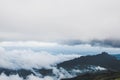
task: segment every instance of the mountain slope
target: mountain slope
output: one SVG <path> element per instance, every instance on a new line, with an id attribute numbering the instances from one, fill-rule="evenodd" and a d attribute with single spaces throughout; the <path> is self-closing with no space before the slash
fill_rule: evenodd
<path id="1" fill-rule="evenodd" d="M 91 65 L 94 66 L 98 66 L 103 67 L 110 70 L 120 71 L 120 61 L 115 58 L 114 56 L 110 55 L 106 52 L 102 52 L 101 54 L 90 56 L 83 56 L 72 60 L 66 61 L 62 63 L 58 64 L 58 67 L 62 67 L 68 70 L 71 69 L 78 67 L 76 68 L 81 69 L 82 69 L 86 67 Z"/>
<path id="2" fill-rule="evenodd" d="M 63 78 L 68 78 L 77 76 L 81 78 L 82 77 L 78 75 L 82 75 L 88 73 L 88 72 L 93 74 L 93 73 L 95 73 L 94 75 L 96 75 L 96 73 L 98 73 L 105 72 L 109 70 L 111 71 L 118 72 L 116 71 L 120 72 L 120 60 L 116 59 L 116 57 L 112 56 L 105 52 L 102 52 L 101 54 L 89 56 L 84 56 L 77 58 L 76 58 L 72 60 L 67 61 L 60 63 L 55 66 L 52 66 L 55 68 L 47 69 L 43 69 L 45 68 L 40 69 L 36 69 L 34 68 L 30 70 L 24 69 L 15 70 L 3 68 L 0 68 L 0 74 L 4 73 L 5 74 L 8 76 L 17 74 L 21 77 L 25 79 L 26 79 L 26 77 L 32 74 L 32 75 L 37 76 L 42 76 L 40 77 L 49 76 L 59 78 L 61 78 L 61 75 L 66 77 Z M 72 80 L 76 80 L 78 79 L 74 79 Z M 94 77 L 92 74 L 93 79 Z M 85 76 L 88 77 L 89 79 L 89 76 Z M 82 78 L 84 79 L 83 76 Z M 102 70 L 104 71 L 101 71 Z"/>
<path id="3" fill-rule="evenodd" d="M 63 80 L 120 80 L 120 72 L 116 72 L 106 71 L 108 72 L 100 73 L 94 73 L 90 74 L 92 73 L 87 73 L 73 78 L 65 79 L 60 79 Z"/>

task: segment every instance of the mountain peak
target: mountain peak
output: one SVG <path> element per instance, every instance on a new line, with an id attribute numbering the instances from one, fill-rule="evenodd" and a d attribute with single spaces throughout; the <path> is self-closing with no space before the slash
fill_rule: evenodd
<path id="1" fill-rule="evenodd" d="M 111 57 L 111 55 L 106 52 L 102 52 L 102 53 L 95 55 L 98 56 L 102 56 L 106 57 L 107 56 Z M 94 56 L 94 55 L 93 54 L 93 56 Z"/>
<path id="2" fill-rule="evenodd" d="M 106 52 L 103 52 L 100 54 L 105 55 L 110 55 Z"/>
<path id="3" fill-rule="evenodd" d="M 111 55 L 106 52 L 103 52 L 100 54 L 95 55 L 98 56 L 95 58 L 98 58 L 108 60 L 116 60 L 116 58 L 115 57 Z M 95 57 L 94 55 L 93 57 Z"/>

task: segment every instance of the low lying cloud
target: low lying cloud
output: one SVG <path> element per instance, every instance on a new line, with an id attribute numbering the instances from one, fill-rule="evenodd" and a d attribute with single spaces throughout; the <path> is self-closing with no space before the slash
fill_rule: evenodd
<path id="1" fill-rule="evenodd" d="M 84 44 L 74 45 L 76 46 L 54 43 L 47 43 L 37 42 L 33 41 L 35 42 L 0 42 L 1 46 L 0 44 L 0 63 L 1 63 L 0 67 L 14 69 L 19 69 L 23 68 L 25 69 L 38 68 L 38 69 L 43 67 L 48 68 L 49 68 L 54 65 L 61 62 L 72 59 L 78 57 L 82 55 L 95 54 L 101 53 L 101 52 L 105 51 L 111 54 L 119 54 L 120 52 L 120 48 L 105 47 L 99 46 L 92 46 L 89 44 Z"/>
<path id="2" fill-rule="evenodd" d="M 50 68 L 51 66 L 57 64 L 55 63 L 60 63 L 60 62 L 72 59 L 76 57 L 79 57 L 79 55 L 64 55 L 62 54 L 54 55 L 50 53 L 46 52 L 36 52 L 29 50 L 19 50 L 7 51 L 3 48 L 0 48 L 0 56 L 1 54 L 0 59 L 0 64 L 1 62 L 0 67 L 1 67 L 9 69 L 22 69 L 20 68 L 25 69 L 30 69 L 35 68 L 39 69 L 44 67 L 46 68 Z"/>
<path id="3" fill-rule="evenodd" d="M 0 42 L 0 66 L 1 70 L 2 68 L 6 69 L 15 70 L 23 69 L 33 71 L 35 74 L 35 76 L 31 74 L 32 75 L 27 76 L 26 80 L 58 80 L 62 78 L 69 78 L 75 76 L 75 75 L 71 75 L 69 72 L 64 69 L 61 68 L 59 69 L 56 68 L 56 64 L 61 62 L 73 59 L 82 55 L 95 54 L 101 53 L 101 52 L 105 51 L 111 54 L 116 54 L 120 53 L 120 48 L 109 47 L 99 46 L 100 45 L 94 46 L 93 45 L 86 43 L 82 43 L 75 45 L 64 44 L 47 42 L 29 41 L 20 41 L 18 42 Z M 52 69 L 54 75 L 56 76 L 45 76 L 47 75 L 41 77 L 38 75 L 42 75 L 39 73 L 39 74 L 34 71 L 33 68 L 38 69 L 44 68 L 47 69 Z M 25 80 L 22 78 L 18 76 L 16 72 L 16 75 L 13 74 L 9 76 L 6 76 L 3 72 L 5 71 L 3 71 L 1 75 L 0 76 L 0 80 Z M 74 74 L 76 74 L 76 71 L 78 72 L 78 70 L 77 70 L 73 70 Z M 97 69 L 101 69 L 103 68 L 97 67 L 96 68 Z M 93 68 L 95 69 L 95 67 Z M 79 72 L 81 72 L 80 70 Z"/>

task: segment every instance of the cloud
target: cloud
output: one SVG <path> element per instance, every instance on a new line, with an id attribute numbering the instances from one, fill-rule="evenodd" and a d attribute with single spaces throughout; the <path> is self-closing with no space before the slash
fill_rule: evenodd
<path id="1" fill-rule="evenodd" d="M 114 39 L 106 39 L 102 40 L 95 39 L 87 41 L 75 40 L 70 40 L 58 42 L 65 45 L 69 45 L 73 46 L 78 45 L 83 45 L 88 44 L 92 46 L 96 46 L 107 47 L 120 48 L 120 40 Z"/>
<path id="2" fill-rule="evenodd" d="M 0 0 L 0 39 L 5 40 L 40 40 L 45 41 L 64 40 L 74 39 L 85 40 L 90 40 L 95 38 L 98 39 L 102 39 L 111 38 L 120 39 L 119 34 L 120 34 L 119 30 L 120 30 L 120 4 L 119 6 L 120 1 L 118 0 L 102 0 L 98 1 L 94 0 L 56 0 L 43 0 L 45 1 L 39 0 L 25 0 L 27 1 L 20 0 L 22 1 L 16 0 Z"/>
<path id="3" fill-rule="evenodd" d="M 36 69 L 45 68 L 51 68 L 51 66 L 64 61 L 72 59 L 76 57 L 78 57 L 81 55 L 68 55 L 60 54 L 56 55 L 46 52 L 36 52 L 29 50 L 16 50 L 8 51 L 3 48 L 0 47 L 0 56 L 1 54 L 0 59 L 0 63 L 1 63 L 0 67 L 10 69 L 15 69 L 13 70 L 20 69 L 27 69 L 38 68 Z"/>
<path id="4" fill-rule="evenodd" d="M 104 39 L 106 40 L 93 40 L 89 43 L 92 45 L 95 46 L 103 46 L 107 47 L 120 48 L 120 40 L 108 39 Z"/>
<path id="5" fill-rule="evenodd" d="M 76 75 L 78 71 L 74 69 L 73 73 L 75 75 L 71 75 L 72 73 L 72 72 L 70 73 L 64 69 L 63 68 L 57 69 L 55 65 L 58 63 L 68 60 L 74 59 L 74 58 L 82 56 L 80 55 L 96 54 L 100 53 L 104 51 L 105 51 L 111 54 L 120 54 L 120 48 L 109 47 L 99 46 L 93 46 L 89 44 L 81 44 L 81 43 L 77 45 L 72 45 L 49 42 L 30 41 L 29 41 L 7 41 L 3 42 L 0 42 L 0 68 L 3 68 L 13 70 L 23 69 L 27 70 L 31 70 L 37 76 L 31 75 L 27 76 L 26 80 L 58 80 L 62 78 L 68 78 L 72 77 Z M 38 73 L 34 71 L 33 68 L 38 69 L 44 68 L 47 69 L 52 69 L 54 75 L 56 76 L 38 76 L 41 74 L 36 74 Z M 6 76 L 3 72 L 0 76 L 0 80 L 23 80 L 23 78 L 22 78 L 17 75 L 14 75 Z M 93 70 L 93 68 L 97 70 L 103 69 L 103 68 L 96 66 L 92 68 Z M 79 71 L 79 72 L 83 72 L 81 71 Z"/>
<path id="6" fill-rule="evenodd" d="M 42 46 L 43 47 L 48 46 L 46 47 L 50 47 L 58 45 L 57 43 L 50 42 L 46 42 L 32 41 L 16 41 L 18 42 L 14 41 L 15 42 L 11 41 L 3 41 L 5 42 L 0 42 L 0 46 L 14 46 L 19 47 L 17 46 L 21 47 L 25 46 L 23 47 L 41 47 Z"/>
<path id="7" fill-rule="evenodd" d="M 97 46 L 92 46 L 89 44 L 82 44 L 71 46 L 73 45 L 68 45 L 56 43 L 37 42 L 33 42 L 27 41 L 29 42 L 24 42 L 20 41 L 22 42 L 0 42 L 0 59 L 0 63 L 1 63 L 0 67 L 11 69 L 22 69 L 20 68 L 27 69 L 38 68 L 38 69 L 43 67 L 48 68 L 52 67 L 51 66 L 64 61 L 72 59 L 78 57 L 82 55 L 95 54 L 101 53 L 101 52 L 105 51 L 111 54 L 119 54 L 120 52 L 120 48 L 109 47 Z"/>

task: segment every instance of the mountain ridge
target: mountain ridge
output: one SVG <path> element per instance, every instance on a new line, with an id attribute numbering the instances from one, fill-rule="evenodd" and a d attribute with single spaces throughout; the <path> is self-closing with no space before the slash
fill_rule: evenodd
<path id="1" fill-rule="evenodd" d="M 75 67 L 75 66 L 79 66 L 79 69 L 85 66 L 91 65 L 103 67 L 108 69 L 113 70 L 120 71 L 120 66 L 119 68 L 120 64 L 120 61 L 116 59 L 117 58 L 113 56 L 108 54 L 107 52 L 103 52 L 100 54 L 90 56 L 92 55 L 84 56 L 82 56 L 78 58 L 76 58 L 72 60 L 66 61 L 62 63 L 58 64 L 58 67 L 62 67 L 66 69 L 71 69 Z"/>

